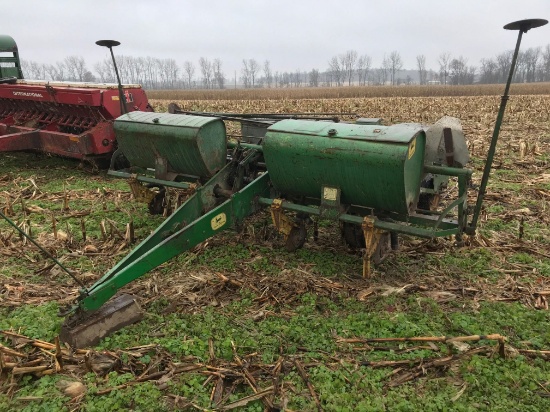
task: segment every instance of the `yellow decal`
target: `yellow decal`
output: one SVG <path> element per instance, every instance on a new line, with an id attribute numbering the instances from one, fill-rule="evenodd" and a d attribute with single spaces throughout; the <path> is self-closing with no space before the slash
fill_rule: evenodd
<path id="1" fill-rule="evenodd" d="M 71 141 L 75 142 L 79 142 L 79 137 L 77 136 L 70 135 L 69 138 Z"/>
<path id="2" fill-rule="evenodd" d="M 338 190 L 336 188 L 324 187 L 323 190 L 323 199 L 330 201 L 336 201 L 337 197 Z"/>
<path id="3" fill-rule="evenodd" d="M 226 214 L 225 213 L 221 213 L 211 219 L 211 227 L 213 230 L 217 230 L 224 226 L 225 225 L 227 220 L 226 218 Z"/>
<path id="4" fill-rule="evenodd" d="M 112 96 L 112 100 L 117 101 L 119 101 L 119 97 L 117 94 L 116 96 Z"/>
<path id="5" fill-rule="evenodd" d="M 411 142 L 409 146 L 408 153 L 408 159 L 412 159 L 410 158 L 414 155 L 416 146 L 416 138 L 414 138 Z"/>

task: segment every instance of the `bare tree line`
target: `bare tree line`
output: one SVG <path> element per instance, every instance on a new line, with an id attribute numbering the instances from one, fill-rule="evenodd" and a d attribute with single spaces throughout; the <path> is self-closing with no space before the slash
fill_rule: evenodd
<path id="1" fill-rule="evenodd" d="M 518 55 L 517 66 L 514 75 L 514 82 L 545 82 L 550 81 L 550 43 L 543 48 L 538 47 L 520 51 Z M 499 54 L 494 58 L 482 59 L 479 70 L 480 82 L 487 83 L 504 83 L 506 79 L 511 61 L 513 52 L 509 51 Z"/>
<path id="2" fill-rule="evenodd" d="M 431 84 L 457 85 L 479 83 L 505 83 L 513 52 L 508 50 L 493 57 L 482 59 L 479 66 L 468 65 L 468 60 L 462 56 L 453 56 L 447 52 L 440 54 L 436 60 L 437 70 L 428 69 L 426 55 L 416 55 L 416 69 L 404 71 L 402 59 L 398 50 L 384 56 L 379 67 L 373 67 L 373 59 L 365 54 L 361 55 L 354 49 L 328 59 L 325 71 L 315 68 L 309 71 L 273 71 L 270 60 L 265 60 L 263 64 L 252 58 L 243 59 L 238 86 L 247 88 L 264 87 L 270 88 L 368 85 Z M 230 82 L 224 73 L 221 59 L 199 58 L 198 65 L 186 60 L 181 67 L 171 58 L 136 57 L 117 55 L 117 63 L 123 83 L 140 84 L 149 89 L 216 88 L 237 87 L 237 71 Z M 89 70 L 83 57 L 69 56 L 53 64 L 42 64 L 32 61 L 21 61 L 25 77 L 55 81 L 69 81 L 114 83 L 116 79 L 111 59 L 107 58 L 93 65 L 93 72 Z M 550 81 L 550 43 L 544 47 L 530 48 L 519 53 L 517 68 L 514 75 L 514 82 L 541 82 Z"/>

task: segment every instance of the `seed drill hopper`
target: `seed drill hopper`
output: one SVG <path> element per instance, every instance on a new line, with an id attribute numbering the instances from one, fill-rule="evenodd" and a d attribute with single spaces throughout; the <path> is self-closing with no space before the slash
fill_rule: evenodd
<path id="1" fill-rule="evenodd" d="M 296 119 L 284 119 L 268 126 L 260 144 L 227 141 L 224 122 L 220 117 L 130 112 L 117 118 L 114 126 L 120 149 L 132 165 L 132 169 L 110 170 L 111 174 L 121 177 L 138 176 L 142 183 L 193 189 L 193 193 L 164 223 L 91 287 L 83 288 L 75 306 L 68 308 L 69 316 L 62 327 L 61 338 L 73 345 L 80 347 L 92 344 L 120 327 L 140 319 L 142 313 L 132 296 L 122 295 L 106 304 L 124 286 L 170 259 L 224 230 L 235 226 L 260 209 L 269 208 L 274 226 L 285 236 L 287 249 L 293 250 L 302 246 L 308 235 L 308 224 L 318 218 L 339 223 L 347 243 L 364 249 L 364 275 L 369 276 L 371 260 L 381 259 L 389 249 L 397 247 L 397 237 L 402 234 L 425 238 L 454 236 L 459 244 L 464 234 L 474 234 L 481 209 L 522 35 L 530 29 L 546 24 L 547 20 L 533 19 L 508 24 L 505 28 L 520 31 L 475 205 L 468 205 L 468 193 L 472 171 L 464 167 L 468 157 L 465 140 L 455 120 L 446 118 L 427 128 L 418 124 L 399 124 L 390 126 Z M 419 203 L 422 194 L 432 201 L 450 178 L 456 186 L 454 198 L 436 210 L 429 207 L 431 202 Z"/>
<path id="2" fill-rule="evenodd" d="M 0 152 L 35 150 L 92 162 L 98 159 L 110 157 L 117 146 L 113 126 L 113 120 L 128 111 L 152 111 L 144 91 L 140 85 L 128 85 L 84 83 L 78 82 L 55 82 L 23 79 L 16 42 L 9 36 L 1 35 L 0 40 L 0 134 Z"/>

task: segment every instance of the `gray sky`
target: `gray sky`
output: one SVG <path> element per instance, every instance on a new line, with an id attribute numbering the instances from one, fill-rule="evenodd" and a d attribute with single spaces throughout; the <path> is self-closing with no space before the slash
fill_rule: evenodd
<path id="1" fill-rule="evenodd" d="M 502 26 L 510 22 L 527 18 L 550 18 L 550 0 L 275 0 L 180 0 L 18 0 L 2 9 L 2 33 L 11 35 L 17 41 L 22 59 L 54 64 L 70 54 L 84 57 L 90 70 L 96 62 L 108 57 L 108 50 L 95 45 L 97 39 L 116 39 L 122 43 L 114 53 L 140 57 L 174 58 L 180 66 L 188 59 L 197 66 L 199 57 L 221 58 L 226 77 L 232 77 L 234 70 L 240 71 L 243 58 L 253 58 L 260 62 L 269 59 L 273 71 L 326 69 L 328 59 L 350 49 L 371 56 L 374 68 L 380 65 L 384 55 L 396 49 L 401 55 L 405 69 L 416 69 L 416 55 L 426 54 L 428 68 L 437 69 L 437 57 L 444 52 L 467 58 L 469 64 L 478 65 L 480 59 L 514 48 L 517 32 L 503 30 Z M 550 25 L 528 32 L 523 38 L 522 49 L 550 44 Z"/>

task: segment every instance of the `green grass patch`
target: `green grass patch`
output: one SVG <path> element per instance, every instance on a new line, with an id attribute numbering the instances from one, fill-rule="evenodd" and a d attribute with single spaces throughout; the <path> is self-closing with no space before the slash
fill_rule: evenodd
<path id="1" fill-rule="evenodd" d="M 402 352 L 412 345 L 399 342 L 387 350 L 359 350 L 350 344 L 338 343 L 338 338 L 449 336 L 498 333 L 508 337 L 511 346 L 527 349 L 549 349 L 548 311 L 533 309 L 525 293 L 518 302 L 497 302 L 490 293 L 468 292 L 468 288 L 501 293 L 505 273 L 511 273 L 509 282 L 544 288 L 550 273 L 550 259 L 529 251 L 530 242 L 549 243 L 546 222 L 532 215 L 525 221 L 523 247 L 506 249 L 509 240 L 517 239 L 520 221 L 508 218 L 516 203 L 486 203 L 489 217 L 479 231 L 504 249 L 475 246 L 452 249 L 450 240 L 442 239 L 416 247 L 407 238 L 405 251 L 393 254 L 375 270 L 372 279 L 362 279 L 361 255 L 342 245 L 331 222 L 319 222 L 320 243 L 308 240 L 304 248 L 292 253 L 284 250 L 281 236 L 265 230 L 266 218 L 251 221 L 251 231 L 228 231 L 166 263 L 142 280 L 158 292 L 144 291 L 145 319 L 102 340 L 94 349 L 111 351 L 154 343 L 163 347 L 170 362 L 210 361 L 209 341 L 213 342 L 214 354 L 219 363 L 234 361 L 234 350 L 243 359 L 254 353 L 264 364 L 274 364 L 280 357 L 303 362 L 325 411 L 389 410 L 410 411 L 550 410 L 550 400 L 546 397 L 550 367 L 547 361 L 520 356 L 507 358 L 476 356 L 462 359 L 449 368 L 427 370 L 427 374 L 396 388 L 387 387 L 393 368 L 371 368 L 363 363 L 384 360 L 411 360 L 445 355 L 448 349 L 442 344 L 439 352 L 426 348 Z M 75 169 L 76 162 L 31 154 L 9 154 L 0 159 L 0 173 L 10 174 L 14 181 L 2 180 L 0 190 L 19 192 L 32 183 L 20 180 L 33 178 L 40 190 L 56 196 L 23 200 L 25 205 L 42 207 L 56 214 L 59 230 L 69 230 L 75 241 L 70 245 L 60 243 L 60 255 L 72 253 L 65 264 L 81 272 L 106 273 L 124 253 L 99 259 L 93 255 L 82 256 L 76 252 L 84 247 L 79 218 L 64 217 L 62 196 L 65 189 L 75 195 L 69 198 L 70 211 L 89 210 L 91 214 L 84 217 L 89 241 L 100 241 L 99 223 L 111 218 L 122 232 L 132 218 L 138 239 L 143 239 L 162 222 L 162 217 L 148 215 L 145 206 L 115 197 L 121 192 L 128 193 L 127 182 Z M 80 405 L 70 405 L 56 384 L 70 376 L 18 377 L 15 394 L 8 396 L 0 381 L 0 411 L 63 411 L 78 408 L 84 411 L 125 410 L 158 411 L 173 410 L 168 395 L 180 396 L 206 409 L 211 408 L 212 383 L 201 373 L 177 374 L 162 389 L 148 381 L 99 395 L 100 391 L 130 382 L 135 376 L 123 370 L 101 377 L 91 372 L 78 377 L 88 389 Z M 12 329 L 30 337 L 53 341 L 62 322 L 55 301 L 38 305 L 0 306 L 0 329 Z M 36 249 L 22 247 L 20 256 L 2 256 L 0 271 L 0 305 L 9 297 L 9 289 L 1 289 L 4 284 L 31 284 L 52 288 L 72 282 L 59 275 L 47 277 L 36 273 L 48 262 Z M 294 368 L 286 366 L 281 377 L 288 409 L 304 411 L 318 410 L 307 387 Z M 512 161 L 505 161 L 506 169 L 496 170 L 490 181 L 491 192 L 505 189 L 505 193 L 520 193 L 524 187 Z M 173 294 L 171 279 L 186 274 L 209 278 L 178 297 Z M 35 234 L 51 233 L 51 216 L 47 213 L 28 213 Z M 439 301 L 423 291 L 445 290 L 449 285 L 466 288 L 464 294 L 454 288 L 455 300 Z M 398 288 L 408 285 L 421 285 L 412 292 L 383 294 L 378 288 L 385 286 Z M 236 387 L 228 402 L 253 394 L 246 384 Z M 207 293 L 213 294 L 195 304 L 186 300 L 186 293 Z M 258 399 L 239 410 L 260 412 L 265 408 Z M 219 281 L 218 273 L 232 280 L 243 280 L 243 288 Z M 19 201 L 14 206 L 15 221 L 24 219 L 23 206 Z M 520 203 L 537 210 L 540 201 L 526 198 Z M 268 372 L 258 378 L 262 387 L 273 384 Z M 371 288 L 375 291 L 364 300 L 358 300 L 358 293 Z M 149 366 L 153 353 L 146 353 L 139 361 Z M 292 284 L 292 277 L 307 276 L 307 281 Z M 0 223 L 1 235 L 10 232 L 7 224 Z M 471 346 L 493 343 L 481 342 Z"/>

